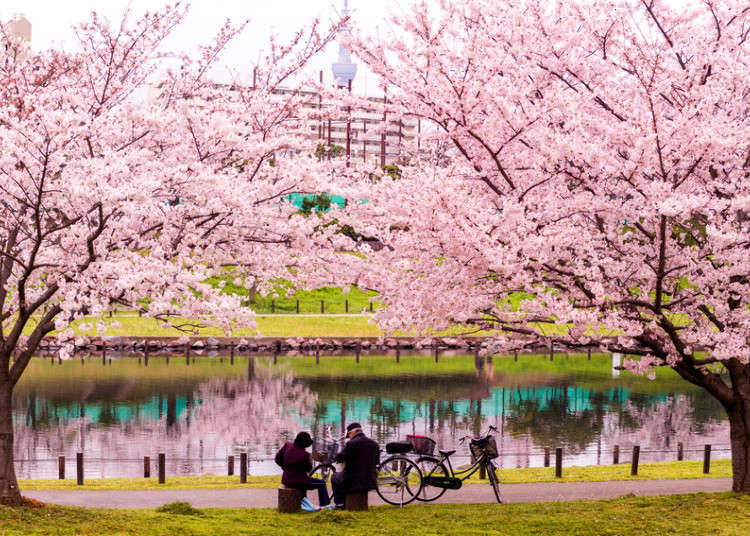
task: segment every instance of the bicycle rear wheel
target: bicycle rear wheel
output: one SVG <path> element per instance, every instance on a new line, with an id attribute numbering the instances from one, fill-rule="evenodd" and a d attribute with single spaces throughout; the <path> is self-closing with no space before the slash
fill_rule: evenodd
<path id="1" fill-rule="evenodd" d="M 501 496 L 499 486 L 499 481 L 496 473 L 496 469 L 491 461 L 487 461 L 485 465 L 486 470 L 489 482 L 493 490 L 495 496 L 498 503 L 503 503 Z"/>
<path id="2" fill-rule="evenodd" d="M 418 466 L 410 459 L 399 455 L 395 455 L 388 458 L 377 466 L 377 492 L 381 499 L 389 504 L 402 506 L 411 502 L 417 497 L 422 487 L 422 475 Z"/>
<path id="3" fill-rule="evenodd" d="M 437 487 L 429 484 L 428 477 L 439 477 L 446 478 L 450 476 L 446 466 L 434 457 L 424 456 L 417 459 L 417 464 L 422 472 L 423 482 L 422 488 L 416 499 L 423 502 L 430 502 L 435 500 L 442 496 L 445 492 L 446 488 Z"/>

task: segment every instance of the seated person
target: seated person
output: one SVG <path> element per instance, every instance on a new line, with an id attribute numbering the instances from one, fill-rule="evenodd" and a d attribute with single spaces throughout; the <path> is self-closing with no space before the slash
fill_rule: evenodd
<path id="1" fill-rule="evenodd" d="M 303 497 L 306 496 L 306 490 L 318 489 L 319 507 L 327 506 L 330 502 L 326 482 L 320 479 L 310 477 L 309 472 L 313 469 L 311 454 L 304 449 L 314 444 L 308 432 L 299 432 L 293 442 L 287 442 L 278 452 L 275 457 L 275 463 L 283 468 L 282 481 L 283 485 L 290 488 L 295 488 L 301 491 Z"/>
<path id="2" fill-rule="evenodd" d="M 334 496 L 334 501 L 337 507 L 344 507 L 346 493 L 371 491 L 377 488 L 377 473 L 376 468 L 379 461 L 379 446 L 375 441 L 365 436 L 359 423 L 351 423 L 347 428 L 347 436 L 349 440 L 342 451 L 336 457 L 336 462 L 345 464 L 344 472 L 335 472 L 331 480 Z"/>

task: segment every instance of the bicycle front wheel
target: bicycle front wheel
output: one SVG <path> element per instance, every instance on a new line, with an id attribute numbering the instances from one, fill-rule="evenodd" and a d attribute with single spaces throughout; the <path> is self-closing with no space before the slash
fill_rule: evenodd
<path id="1" fill-rule="evenodd" d="M 423 484 L 421 491 L 416 498 L 420 501 L 425 502 L 435 501 L 445 493 L 446 488 L 440 488 L 430 484 L 429 478 L 434 477 L 446 478 L 451 476 L 448 471 L 445 465 L 435 458 L 428 456 L 424 456 L 417 459 L 417 464 L 422 472 Z"/>
<path id="2" fill-rule="evenodd" d="M 422 487 L 422 475 L 418 466 L 411 460 L 403 456 L 396 455 L 388 458 L 377 466 L 377 494 L 386 502 L 393 505 L 402 506 L 411 502 L 418 496 Z"/>
<path id="3" fill-rule="evenodd" d="M 326 484 L 328 492 L 329 500 L 332 500 L 333 496 L 332 489 L 331 478 L 335 471 L 334 465 L 326 463 L 321 463 L 312 469 L 310 473 L 310 477 L 317 478 L 323 480 Z"/>
<path id="4" fill-rule="evenodd" d="M 495 496 L 498 503 L 503 503 L 501 496 L 499 486 L 499 482 L 493 462 L 488 461 L 485 465 L 489 482 L 493 490 Z"/>

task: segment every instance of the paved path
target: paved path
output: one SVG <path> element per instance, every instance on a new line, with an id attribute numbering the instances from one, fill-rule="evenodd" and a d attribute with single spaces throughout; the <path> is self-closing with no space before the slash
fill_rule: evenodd
<path id="1" fill-rule="evenodd" d="M 141 490 L 43 490 L 22 492 L 24 495 L 47 503 L 104 508 L 152 508 L 175 501 L 186 501 L 196 507 L 247 508 L 276 507 L 276 489 L 233 489 Z M 657 495 L 702 492 L 718 492 L 731 490 L 731 478 L 703 478 L 699 479 L 587 482 L 508 484 L 500 486 L 504 502 L 534 502 L 613 498 L 630 493 L 637 495 Z M 447 491 L 437 503 L 491 503 L 495 501 L 490 485 L 470 484 L 457 491 Z M 383 504 L 375 492 L 370 492 L 370 505 Z"/>

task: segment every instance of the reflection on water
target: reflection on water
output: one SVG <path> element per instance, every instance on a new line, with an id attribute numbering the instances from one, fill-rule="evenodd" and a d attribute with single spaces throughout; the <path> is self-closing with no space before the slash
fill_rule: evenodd
<path id="1" fill-rule="evenodd" d="M 199 357 L 191 361 L 152 356 L 147 364 L 132 356 L 104 362 L 92 359 L 57 362 L 36 358 L 16 389 L 14 399 L 17 470 L 20 478 L 45 478 L 57 475 L 57 455 L 73 460 L 76 452 L 85 452 L 87 477 L 142 475 L 143 457 L 166 452 L 169 474 L 226 474 L 226 456 L 248 451 L 251 461 L 250 473 L 267 474 L 276 470 L 270 459 L 280 443 L 303 428 L 318 433 L 329 427 L 336 436 L 348 422 L 361 421 L 370 435 L 382 443 L 413 433 L 429 435 L 443 448 L 454 448 L 462 436 L 477 434 L 493 423 L 500 431 L 497 438 L 502 467 L 541 466 L 544 446 L 563 446 L 567 464 L 611 463 L 612 446 L 621 445 L 623 462 L 631 445 L 641 445 L 642 461 L 674 459 L 677 442 L 684 442 L 687 451 L 711 442 L 718 456 L 729 454 L 716 448 L 728 444 L 728 426 L 721 407 L 707 395 L 664 370 L 654 382 L 612 369 L 612 356 L 556 356 L 553 363 L 540 356 L 485 360 L 466 355 L 441 355 L 437 362 L 431 356 L 402 354 L 398 360 L 394 356 L 330 357 Z"/>

